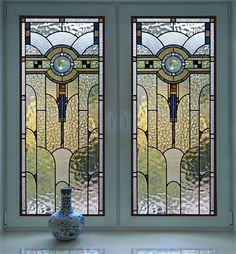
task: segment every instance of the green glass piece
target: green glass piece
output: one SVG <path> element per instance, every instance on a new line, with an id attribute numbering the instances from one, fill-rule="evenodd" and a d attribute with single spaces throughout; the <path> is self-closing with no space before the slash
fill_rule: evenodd
<path id="1" fill-rule="evenodd" d="M 77 68 L 82 68 L 82 61 L 74 61 L 74 67 Z"/>
<path id="2" fill-rule="evenodd" d="M 98 61 L 91 61 L 91 68 L 95 69 L 98 68 L 99 64 L 98 65 Z"/>
<path id="3" fill-rule="evenodd" d="M 30 69 L 34 68 L 34 66 L 33 61 L 26 61 L 26 69 Z"/>
<path id="4" fill-rule="evenodd" d="M 193 68 L 193 61 L 185 61 L 185 67 L 188 68 Z"/>
<path id="5" fill-rule="evenodd" d="M 145 61 L 137 61 L 137 67 L 138 69 L 142 69 L 145 68 Z"/>
<path id="6" fill-rule="evenodd" d="M 67 57 L 63 56 L 59 56 L 59 57 L 55 59 L 54 64 L 53 62 L 55 69 L 59 72 L 63 73 L 67 71 L 68 71 L 71 65 L 71 63 L 69 59 Z"/>
<path id="7" fill-rule="evenodd" d="M 210 62 L 208 61 L 203 61 L 202 64 L 202 68 L 209 68 L 210 66 Z"/>
<path id="8" fill-rule="evenodd" d="M 161 61 L 154 61 L 154 68 L 156 69 L 161 68 Z"/>
<path id="9" fill-rule="evenodd" d="M 43 61 L 42 64 L 42 68 L 50 68 L 50 61 Z"/>

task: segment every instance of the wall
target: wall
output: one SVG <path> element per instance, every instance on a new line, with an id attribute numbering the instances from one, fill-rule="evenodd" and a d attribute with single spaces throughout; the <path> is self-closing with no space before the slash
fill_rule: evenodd
<path id="1" fill-rule="evenodd" d="M 0 235 L 3 230 L 3 157 L 4 159 L 3 152 L 3 95 L 3 69 L 2 71 L 3 65 L 3 51 L 4 53 L 3 46 L 3 19 L 2 0 L 0 0 Z M 232 41 L 231 48 L 233 53 L 231 58 L 232 84 L 232 89 L 233 89 L 232 93 L 235 98 L 236 96 L 236 38 L 236 1 L 232 0 L 231 13 L 231 20 L 232 22 L 230 27 L 232 34 Z M 236 156 L 234 156 L 236 149 L 236 107 L 232 107 L 233 126 L 231 131 L 232 133 L 232 155 L 233 160 L 231 164 L 232 166 L 232 184 L 233 188 L 232 190 L 233 196 L 233 200 L 232 205 L 234 209 L 234 221 L 236 222 L 236 169 L 233 165 L 236 165 Z M 234 222 L 234 231 L 236 234 L 236 224 Z M 227 0 L 223 1 L 224 0 L 216 0 L 218 2 L 227 2 Z M 130 2 L 136 1 L 138 2 L 143 0 L 131 0 Z M 189 0 L 184 0 L 184 2 L 192 2 Z M 127 0 L 120 0 L 120 2 L 124 2 Z M 216 1 L 214 0 L 208 0 L 209 2 Z M 11 2 L 11 0 L 6 0 L 6 2 Z M 93 0 L 94 2 L 98 2 L 99 1 Z M 150 0 L 151 3 L 154 0 Z M 47 0 L 41 0 L 44 1 L 49 1 Z M 79 1 L 77 0 L 71 0 L 74 1 Z M 115 2 L 114 0 L 110 2 Z M 62 1 L 64 0 L 57 0 Z M 158 2 L 158 0 L 155 1 Z M 199 1 L 205 1 L 201 0 Z M 107 1 L 109 0 L 104 0 Z M 170 1 L 172 0 L 167 0 Z"/>
<path id="2" fill-rule="evenodd" d="M 3 17 L 2 4 L 2 0 L 0 0 L 0 57 L 1 55 L 0 60 L 0 235 L 3 231 L 3 165 L 2 161 L 3 157 L 2 155 L 3 149 L 2 151 L 3 137 L 2 132 L 3 128 L 2 127 L 3 123 L 2 114 L 3 109 L 2 104 L 2 97 L 3 91 L 2 93 L 3 87 L 3 43 Z"/>
<path id="3" fill-rule="evenodd" d="M 233 1 L 232 3 L 231 10 L 231 22 L 232 42 L 231 47 L 233 52 L 232 56 L 232 77 L 233 97 L 235 97 L 236 95 L 236 70 L 235 72 L 236 64 L 236 46 L 235 48 L 236 42 L 236 26 L 235 28 L 236 22 L 236 2 Z M 233 183 L 235 184 L 232 184 L 233 188 L 233 193 L 234 217 L 234 231 L 236 234 L 236 222 L 235 224 L 236 216 L 236 169 L 235 170 L 236 160 L 235 156 L 236 148 L 236 108 L 234 104 L 233 111 L 233 154 L 232 159 L 233 157 L 233 164 L 232 162 L 233 168 L 232 166 L 233 174 Z"/>

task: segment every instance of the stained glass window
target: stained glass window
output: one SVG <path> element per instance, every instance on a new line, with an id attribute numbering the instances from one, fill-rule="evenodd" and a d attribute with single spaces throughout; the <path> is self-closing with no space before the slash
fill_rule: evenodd
<path id="1" fill-rule="evenodd" d="M 103 87 L 103 52 L 104 48 L 103 41 L 104 21 L 103 17 L 83 18 L 61 17 L 47 18 L 21 17 L 21 90 L 20 94 L 21 110 L 21 131 L 20 135 L 21 145 L 21 188 L 20 211 L 21 215 L 41 215 L 50 214 L 60 208 L 60 188 L 64 186 L 71 186 L 73 190 L 72 199 L 73 207 L 86 215 L 104 215 L 104 168 L 103 164 L 104 140 L 103 115 L 104 104 Z"/>
<path id="2" fill-rule="evenodd" d="M 166 18 L 150 17 L 132 17 L 132 133 L 132 215 L 216 215 L 215 140 L 215 17 L 188 18 L 172 17 Z"/>

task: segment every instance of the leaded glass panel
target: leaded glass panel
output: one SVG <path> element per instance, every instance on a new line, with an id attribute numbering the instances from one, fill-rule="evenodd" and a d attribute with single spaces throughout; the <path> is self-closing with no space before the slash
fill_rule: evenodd
<path id="1" fill-rule="evenodd" d="M 103 91 L 103 68 L 104 64 L 103 51 L 104 17 L 84 18 L 67 17 L 49 18 L 21 17 L 21 97 L 21 186 L 20 215 L 47 215 L 60 208 L 60 188 L 64 186 L 71 186 L 73 190 L 72 199 L 73 207 L 86 215 L 104 215 L 104 170 L 103 165 L 104 151 L 103 146 L 104 142 L 103 113 L 104 98 Z"/>
<path id="2" fill-rule="evenodd" d="M 216 193 L 215 160 L 215 60 L 215 17 L 197 18 L 177 18 L 173 17 L 165 18 L 132 17 L 132 101 L 132 215 L 216 215 Z"/>

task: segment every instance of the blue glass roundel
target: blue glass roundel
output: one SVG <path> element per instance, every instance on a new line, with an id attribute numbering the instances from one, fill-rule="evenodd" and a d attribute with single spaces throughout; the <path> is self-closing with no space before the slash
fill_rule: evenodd
<path id="1" fill-rule="evenodd" d="M 59 56 L 55 59 L 53 63 L 54 67 L 59 73 L 63 73 L 67 72 L 70 68 L 71 66 L 71 62 L 69 58 L 64 55 L 60 55 L 62 56 Z"/>
<path id="2" fill-rule="evenodd" d="M 176 56 L 171 56 L 167 58 L 165 62 L 165 66 L 168 71 L 172 73 L 177 73 L 182 67 L 182 63 L 180 59 Z"/>
<path id="3" fill-rule="evenodd" d="M 184 59 L 180 54 L 176 53 L 169 53 L 163 58 L 162 67 L 165 73 L 172 76 L 176 76 L 180 74 L 184 69 Z"/>

